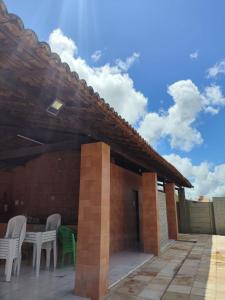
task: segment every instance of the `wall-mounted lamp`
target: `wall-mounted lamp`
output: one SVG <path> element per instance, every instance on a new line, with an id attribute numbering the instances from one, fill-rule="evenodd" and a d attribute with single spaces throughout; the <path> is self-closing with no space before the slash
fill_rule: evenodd
<path id="1" fill-rule="evenodd" d="M 47 112 L 51 114 L 56 116 L 62 108 L 64 104 L 59 99 L 55 99 L 51 105 L 47 108 Z"/>

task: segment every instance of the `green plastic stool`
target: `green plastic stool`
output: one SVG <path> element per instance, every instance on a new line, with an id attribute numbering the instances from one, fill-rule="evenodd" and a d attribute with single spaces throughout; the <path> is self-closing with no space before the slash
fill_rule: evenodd
<path id="1" fill-rule="evenodd" d="M 61 266 L 64 266 L 64 261 L 65 255 L 66 255 L 70 254 L 69 258 L 70 258 L 69 262 L 71 262 L 71 256 L 75 267 L 76 263 L 76 243 L 74 235 L 74 231 L 70 228 L 65 226 L 60 226 L 58 230 L 58 234 L 59 240 L 62 246 L 62 255 Z"/>

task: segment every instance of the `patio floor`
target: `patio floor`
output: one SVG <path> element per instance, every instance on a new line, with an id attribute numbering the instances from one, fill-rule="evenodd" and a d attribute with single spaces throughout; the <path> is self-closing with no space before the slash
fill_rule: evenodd
<path id="1" fill-rule="evenodd" d="M 131 274 L 124 280 L 112 289 L 107 297 L 107 300 L 179 300 L 177 299 L 186 300 L 199 300 L 208 299 L 225 300 L 225 236 L 197 235 L 180 235 L 180 240 L 172 244 L 164 253 L 145 264 L 135 272 Z"/>
<path id="2" fill-rule="evenodd" d="M 197 235 L 180 235 L 179 241 L 173 243 L 158 257 L 151 259 L 144 263 L 147 258 L 140 253 L 136 256 L 130 253 L 122 253 L 114 257 L 115 261 L 110 262 L 115 266 L 111 269 L 115 280 L 122 270 L 130 271 L 130 267 L 137 269 L 111 289 L 106 298 L 108 300 L 176 300 L 197 300 L 210 299 L 225 300 L 225 236 Z M 14 299 L 23 300 L 52 300 L 57 300 L 61 299 L 70 300 L 81 299 L 73 296 L 72 292 L 74 281 L 74 273 L 72 268 L 58 269 L 54 272 L 42 270 L 39 279 L 36 278 L 34 273 L 29 266 L 23 266 L 21 274 L 18 279 L 14 278 L 8 283 L 2 281 L 3 270 L 1 268 L 0 277 L 0 300 L 10 300 Z M 137 268 L 140 263 L 143 266 Z"/>
<path id="3" fill-rule="evenodd" d="M 73 291 L 75 276 L 73 267 L 59 268 L 54 272 L 52 271 L 45 270 L 44 265 L 41 269 L 39 278 L 35 278 L 35 273 L 29 265 L 24 262 L 21 267 L 21 273 L 18 279 L 12 275 L 12 279 L 10 283 L 4 282 L 4 264 L 0 269 L 0 300 L 10 300 L 14 299 L 21 300 L 43 300 L 54 300 L 62 299 L 69 300 L 85 299 L 73 296 Z M 136 252 L 123 251 L 115 254 L 110 257 L 109 285 L 112 286 L 125 277 L 130 273 L 151 259 L 153 255 Z"/>
<path id="4" fill-rule="evenodd" d="M 110 287 L 114 286 L 116 284 L 121 280 L 126 277 L 132 272 L 145 263 L 153 258 L 153 255 L 143 253 L 139 252 L 135 252 L 123 251 L 124 252 L 119 252 L 115 254 L 114 254 L 110 257 L 109 286 Z"/>

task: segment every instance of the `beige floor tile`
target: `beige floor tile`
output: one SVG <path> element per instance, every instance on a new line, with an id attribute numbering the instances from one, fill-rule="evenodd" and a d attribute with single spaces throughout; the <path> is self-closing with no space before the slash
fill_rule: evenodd
<path id="1" fill-rule="evenodd" d="M 163 295 L 163 292 L 150 289 L 146 288 L 137 296 L 141 297 L 151 300 L 160 300 L 162 295 Z"/>
<path id="2" fill-rule="evenodd" d="M 223 283 L 216 283 L 216 290 L 219 292 L 224 292 L 224 299 L 225 297 L 225 282 Z"/>
<path id="3" fill-rule="evenodd" d="M 194 288 L 200 288 L 210 290 L 216 290 L 216 282 L 214 281 L 200 282 L 202 281 L 195 281 L 193 285 Z"/>
<path id="4" fill-rule="evenodd" d="M 205 289 L 199 288 L 192 288 L 191 293 L 191 294 L 196 295 L 208 297 L 214 297 L 216 294 L 216 290 Z"/>
<path id="5" fill-rule="evenodd" d="M 205 297 L 204 296 L 200 296 L 191 294 L 188 300 L 205 300 Z"/>
<path id="6" fill-rule="evenodd" d="M 179 285 L 192 286 L 194 281 L 194 277 L 190 276 L 180 276 L 178 275 L 173 279 L 172 284 L 177 285 Z"/>
<path id="7" fill-rule="evenodd" d="M 202 288 L 197 288 L 193 287 L 191 291 L 192 296 L 193 295 L 204 296 L 206 295 L 206 290 Z"/>
<path id="8" fill-rule="evenodd" d="M 123 284 L 120 288 L 121 293 L 114 293 L 116 298 L 112 298 L 113 293 L 108 300 L 156 300 L 160 299 L 165 300 L 225 300 L 225 237 L 205 235 L 180 235 L 185 241 L 195 239 L 198 243 L 178 242 L 175 243 L 159 257 L 144 266 L 129 278 L 134 282 Z M 178 267 L 180 268 L 177 274 Z M 138 285 L 136 281 L 141 285 Z"/>
<path id="9" fill-rule="evenodd" d="M 157 276 L 158 272 L 154 272 L 150 269 L 152 268 L 146 267 L 145 267 L 139 271 L 138 274 L 135 275 L 141 275 L 146 276 L 153 277 Z"/>
<path id="10" fill-rule="evenodd" d="M 205 289 L 207 284 L 207 282 L 196 281 L 193 283 L 193 287 L 196 288 L 198 288 Z"/>
<path id="11" fill-rule="evenodd" d="M 135 280 L 144 282 L 149 283 L 154 277 L 153 276 L 141 275 L 138 274 L 138 275 L 133 276 L 132 278 Z"/>
<path id="12" fill-rule="evenodd" d="M 156 284 L 152 283 L 150 284 L 146 287 L 146 288 L 150 289 L 154 291 L 158 291 L 163 292 L 167 289 L 167 285 L 163 284 L 165 285 L 161 284 L 157 284 L 156 282 Z"/>
<path id="13" fill-rule="evenodd" d="M 225 293 L 223 292 L 216 292 L 216 300 L 224 300 L 225 298 Z"/>
<path id="14" fill-rule="evenodd" d="M 169 284 L 171 281 L 171 277 L 165 276 L 159 276 L 159 275 L 155 277 L 151 282 L 151 283 L 165 285 L 169 285 Z"/>
<path id="15" fill-rule="evenodd" d="M 139 281 L 131 279 L 130 279 L 126 281 L 117 289 L 118 293 L 126 294 L 135 296 L 136 295 L 140 293 L 144 288 L 146 285 L 146 283 L 144 282 Z"/>
<path id="16" fill-rule="evenodd" d="M 162 300 L 187 300 L 189 299 L 189 295 L 180 293 L 170 292 L 166 292 L 161 299 Z"/>
<path id="17" fill-rule="evenodd" d="M 117 293 L 113 293 L 113 294 L 107 297 L 106 300 L 136 300 L 137 298 L 130 295 L 126 295 Z"/>
<path id="18" fill-rule="evenodd" d="M 207 295 L 203 296 L 193 295 L 191 294 L 188 300 L 216 300 L 216 297 L 215 296 L 211 296 Z"/>
<path id="19" fill-rule="evenodd" d="M 170 285 L 168 289 L 167 290 L 167 291 L 180 293 L 185 294 L 190 294 L 192 288 L 190 286 L 174 285 Z"/>

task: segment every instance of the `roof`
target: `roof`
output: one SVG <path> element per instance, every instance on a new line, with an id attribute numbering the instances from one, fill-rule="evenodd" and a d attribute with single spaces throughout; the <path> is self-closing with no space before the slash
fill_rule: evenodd
<path id="1" fill-rule="evenodd" d="M 70 68 L 66 63 L 62 63 L 60 57 L 52 52 L 48 44 L 44 42 L 39 42 L 35 33 L 29 29 L 25 29 L 22 20 L 17 16 L 8 12 L 4 3 L 0 0 L 0 105 L 1 109 L 0 116 L 0 135 L 6 133 L 6 128 L 15 137 L 16 129 L 20 134 L 31 129 L 36 132 L 36 136 L 42 131 L 42 138 L 44 142 L 52 143 L 71 140 L 75 141 L 76 137 L 86 137 L 86 141 L 102 141 L 110 145 L 113 153 L 138 166 L 142 171 L 157 172 L 159 178 L 164 181 L 174 182 L 177 186 L 192 187 L 191 183 L 171 164 L 161 156 L 141 137 L 137 131 L 105 102 L 84 80 L 80 79 L 76 72 L 71 72 Z M 46 110 L 55 98 L 62 100 L 64 105 L 57 117 L 48 114 Z M 8 146 L 2 148 L 6 143 L 0 143 L 1 150 L 9 151 Z M 22 146 L 15 143 L 15 149 Z M 48 139 L 43 138 L 48 134 Z M 51 139 L 53 133 L 55 139 Z"/>

